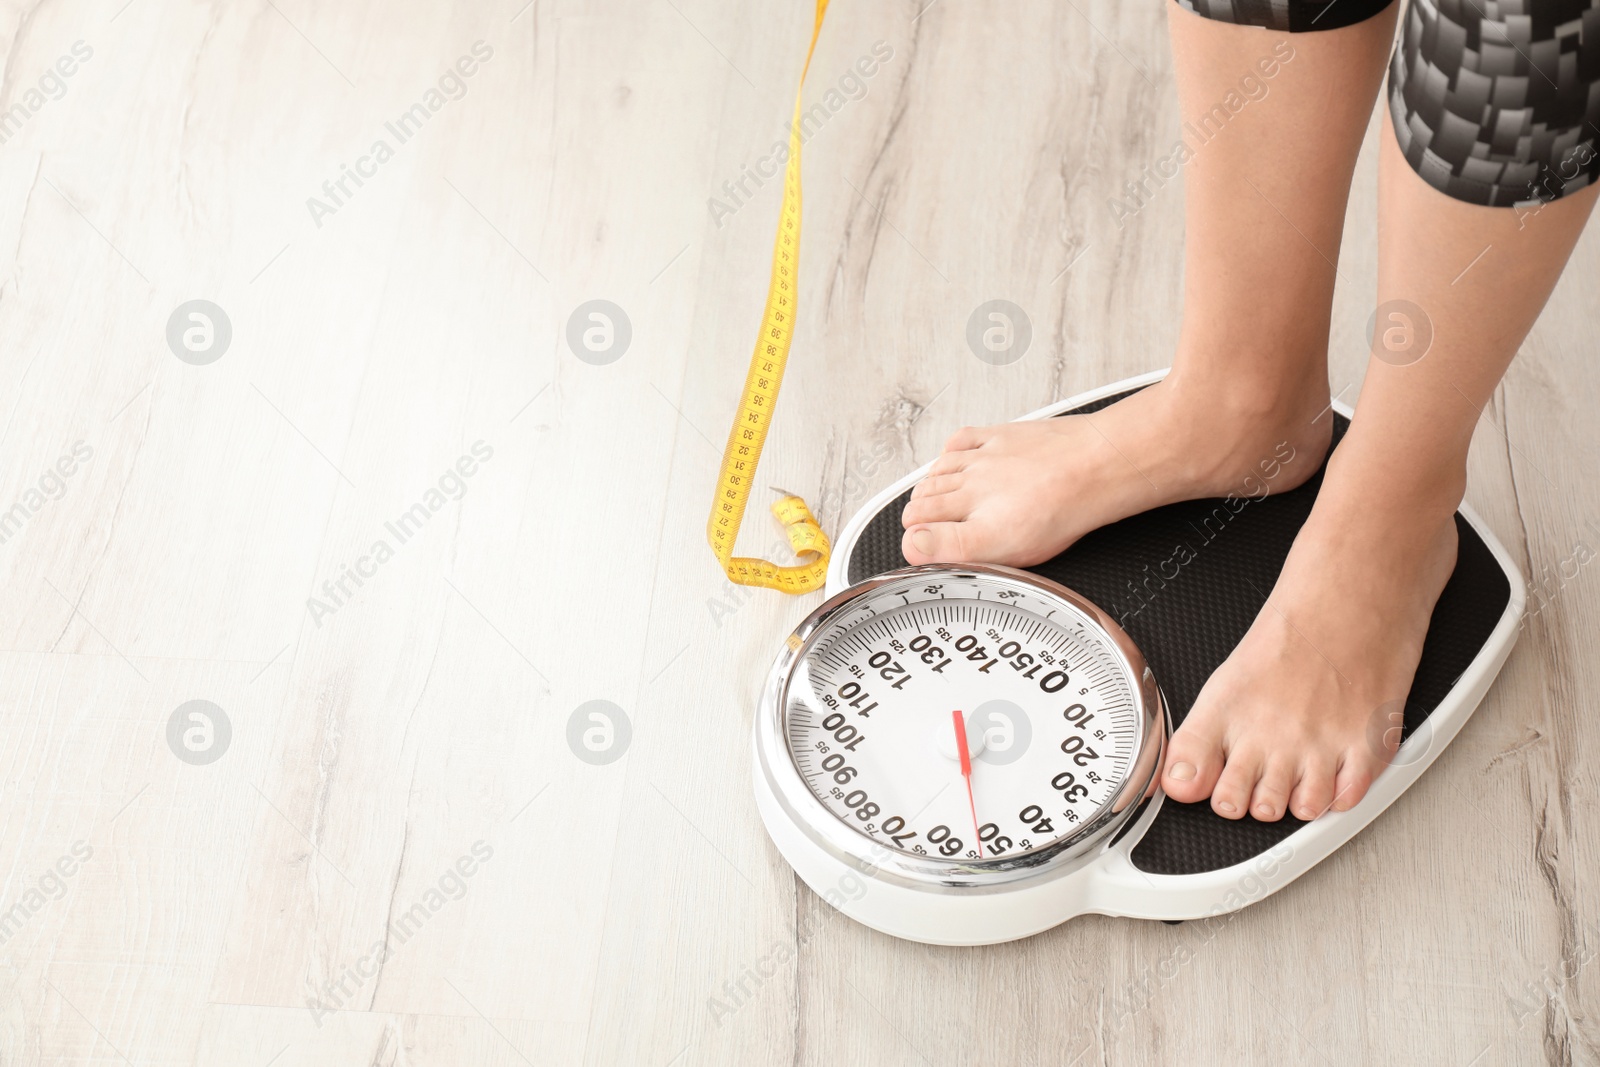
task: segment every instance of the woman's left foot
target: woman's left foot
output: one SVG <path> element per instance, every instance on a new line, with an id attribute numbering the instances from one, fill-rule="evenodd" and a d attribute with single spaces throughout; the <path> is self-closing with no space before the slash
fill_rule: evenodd
<path id="1" fill-rule="evenodd" d="M 1313 512 L 1296 539 L 1268 601 L 1239 645 L 1209 679 L 1170 745 L 1160 785 L 1175 801 L 1194 802 L 1210 797 L 1213 810 L 1229 819 L 1279 820 L 1286 812 L 1305 820 L 1355 806 L 1398 749 L 1400 715 L 1413 681 L 1432 611 L 1455 565 L 1458 544 L 1451 491 L 1434 492 L 1432 503 L 1409 498 L 1385 483 L 1383 470 L 1354 471 L 1354 460 L 1335 451 Z"/>

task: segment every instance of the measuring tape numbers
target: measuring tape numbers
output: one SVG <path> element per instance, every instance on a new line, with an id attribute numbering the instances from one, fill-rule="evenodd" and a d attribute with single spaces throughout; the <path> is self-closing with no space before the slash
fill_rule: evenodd
<path id="1" fill-rule="evenodd" d="M 791 125 L 782 204 L 763 319 L 749 367 L 740 406 L 729 433 L 707 529 L 708 540 L 727 577 L 734 583 L 800 594 L 824 589 L 831 546 L 826 536 L 800 496 L 786 493 L 770 508 L 784 528 L 792 550 L 804 562 L 785 566 L 760 558 L 735 556 L 733 552 L 747 507 L 755 473 L 769 431 L 792 340 L 798 282 L 798 260 L 801 217 L 801 93 L 829 0 L 817 0 L 814 27 L 796 95 Z"/>

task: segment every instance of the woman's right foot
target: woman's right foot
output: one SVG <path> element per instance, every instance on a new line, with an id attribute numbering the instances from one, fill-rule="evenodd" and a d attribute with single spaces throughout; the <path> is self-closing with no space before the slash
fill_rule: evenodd
<path id="1" fill-rule="evenodd" d="M 1301 387 L 1252 388 L 1238 381 L 1202 387 L 1181 379 L 1176 372 L 1098 412 L 958 430 L 904 507 L 902 552 L 910 564 L 983 562 L 1026 567 L 1052 558 L 1090 531 L 1152 508 L 1185 500 L 1232 495 L 1256 497 L 1302 485 L 1320 466 L 1329 446 L 1332 423 L 1325 377 Z"/>

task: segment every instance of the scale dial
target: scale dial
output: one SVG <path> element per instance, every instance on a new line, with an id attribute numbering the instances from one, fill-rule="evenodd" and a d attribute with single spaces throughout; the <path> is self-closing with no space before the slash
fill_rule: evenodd
<path id="1" fill-rule="evenodd" d="M 903 877 L 956 884 L 1030 876 L 1085 854 L 1127 820 L 1154 779 L 1166 730 L 1159 693 L 1136 647 L 1097 607 L 1056 583 L 1010 568 L 931 566 L 898 571 L 855 587 L 823 605 L 796 633 L 777 665 L 756 743 L 793 818 L 831 850 Z M 964 734 L 971 776 L 963 774 L 959 733 Z"/>

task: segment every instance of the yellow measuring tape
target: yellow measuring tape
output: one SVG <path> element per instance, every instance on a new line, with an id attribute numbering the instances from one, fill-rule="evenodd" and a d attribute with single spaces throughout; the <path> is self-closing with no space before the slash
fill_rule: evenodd
<path id="1" fill-rule="evenodd" d="M 831 544 L 801 498 L 787 493 L 771 507 L 773 513 L 784 527 L 792 550 L 806 562 L 785 566 L 758 558 L 733 556 L 759 459 L 767 437 L 790 348 L 795 317 L 801 209 L 801 91 L 829 0 L 817 0 L 813 32 L 796 96 L 790 134 L 783 199 L 762 326 L 753 353 L 738 414 L 730 430 L 707 530 L 709 543 L 731 582 L 799 594 L 824 588 Z"/>

